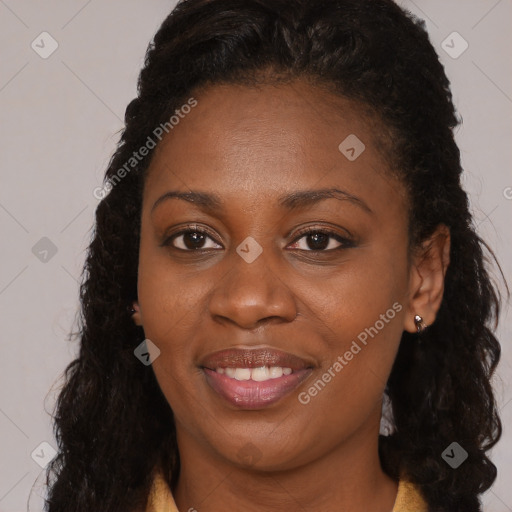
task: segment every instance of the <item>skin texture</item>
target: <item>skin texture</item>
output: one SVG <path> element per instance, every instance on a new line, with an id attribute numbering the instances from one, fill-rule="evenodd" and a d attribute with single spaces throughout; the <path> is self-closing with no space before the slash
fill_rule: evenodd
<path id="1" fill-rule="evenodd" d="M 398 486 L 381 469 L 377 449 L 382 396 L 404 329 L 415 333 L 414 314 L 420 314 L 428 326 L 433 322 L 442 298 L 444 276 L 449 260 L 449 233 L 443 225 L 423 247 L 409 254 L 407 232 L 407 200 L 401 183 L 393 178 L 376 138 L 378 124 L 361 115 L 355 104 L 301 81 L 257 88 L 218 84 L 195 94 L 199 104 L 164 139 L 155 152 L 144 189 L 139 262 L 138 299 L 135 321 L 162 352 L 152 365 L 162 391 L 174 411 L 182 470 L 174 494 L 179 510 L 254 510 L 390 511 L 393 506 Z M 311 376 L 298 389 L 271 406 L 255 411 L 239 410 L 219 397 L 207 384 L 198 362 L 208 354 L 231 347 L 251 348 L 268 346 L 300 356 L 314 368 Z M 403 307 L 306 406 L 298 401 L 298 394 L 310 388 L 349 348 L 360 333 L 377 322 L 396 302 Z M 315 190 L 334 187 L 347 192 L 365 202 L 329 198 L 291 211 L 278 205 L 278 198 L 296 191 Z M 165 199 L 152 211 L 154 203 L 169 190 L 198 191 L 219 195 L 224 207 L 207 210 L 181 199 Z M 316 232 L 328 229 L 353 242 L 345 246 L 331 236 L 322 252 L 313 252 L 311 238 L 297 232 L 306 226 Z M 355 134 L 367 147 L 355 161 L 349 161 L 337 148 L 349 134 Z M 202 254 L 180 250 L 195 243 L 189 236 L 168 237 L 192 226 L 209 233 L 198 247 L 210 250 Z M 235 249 L 250 235 L 264 250 L 252 264 L 241 258 Z"/>

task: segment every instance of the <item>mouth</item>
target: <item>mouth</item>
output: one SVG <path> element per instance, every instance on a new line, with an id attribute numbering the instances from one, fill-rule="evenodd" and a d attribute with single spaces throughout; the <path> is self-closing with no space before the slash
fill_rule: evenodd
<path id="1" fill-rule="evenodd" d="M 267 407 L 279 401 L 299 387 L 312 371 L 313 365 L 295 355 L 267 348 L 257 349 L 230 349 L 217 352 L 207 357 L 201 362 L 200 367 L 206 376 L 206 380 L 211 389 L 227 402 L 240 409 L 259 409 Z"/>

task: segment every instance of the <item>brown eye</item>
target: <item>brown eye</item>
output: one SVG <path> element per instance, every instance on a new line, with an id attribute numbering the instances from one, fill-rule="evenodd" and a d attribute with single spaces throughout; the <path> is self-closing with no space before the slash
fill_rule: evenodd
<path id="1" fill-rule="evenodd" d="M 333 231 L 314 229 L 309 229 L 301 232 L 301 237 L 296 238 L 291 248 L 307 251 L 314 251 L 325 252 L 342 248 L 354 247 L 354 242 L 348 238 L 344 237 Z M 306 241 L 299 246 L 299 241 L 304 239 Z"/>
<path id="2" fill-rule="evenodd" d="M 187 229 L 174 234 L 166 239 L 162 246 L 171 246 L 179 250 L 188 251 L 193 251 L 222 248 L 207 232 L 196 229 Z"/>

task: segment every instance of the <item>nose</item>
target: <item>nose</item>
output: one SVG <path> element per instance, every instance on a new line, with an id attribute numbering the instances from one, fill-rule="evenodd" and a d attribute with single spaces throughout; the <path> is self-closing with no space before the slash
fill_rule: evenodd
<path id="1" fill-rule="evenodd" d="M 284 273 L 278 270 L 274 255 L 270 249 L 264 249 L 254 261 L 246 260 L 235 251 L 231 254 L 227 263 L 230 267 L 217 284 L 210 300 L 209 306 L 210 314 L 217 320 L 229 321 L 245 329 L 255 329 L 271 319 L 277 322 L 290 322 L 297 317 L 296 303 L 293 295 L 286 283 Z"/>

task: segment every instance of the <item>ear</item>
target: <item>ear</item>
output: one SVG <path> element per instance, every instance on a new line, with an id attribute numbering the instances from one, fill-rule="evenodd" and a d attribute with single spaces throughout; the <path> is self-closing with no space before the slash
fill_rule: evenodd
<path id="1" fill-rule="evenodd" d="M 410 299 L 404 325 L 404 329 L 414 334 L 417 330 L 414 320 L 414 315 L 421 315 L 426 326 L 430 325 L 434 322 L 442 301 L 444 290 L 444 280 L 450 260 L 450 231 L 446 225 L 440 223 L 432 235 L 415 250 L 411 267 L 409 283 L 409 295 Z"/>
<path id="2" fill-rule="evenodd" d="M 134 313 L 132 313 L 132 318 L 134 322 L 137 326 L 142 326 L 142 320 L 140 311 L 140 307 L 137 301 L 134 301 L 132 304 L 133 310 L 134 308 Z"/>

